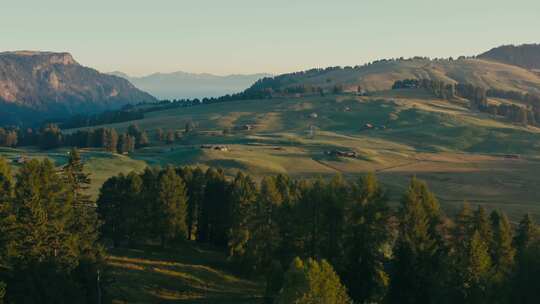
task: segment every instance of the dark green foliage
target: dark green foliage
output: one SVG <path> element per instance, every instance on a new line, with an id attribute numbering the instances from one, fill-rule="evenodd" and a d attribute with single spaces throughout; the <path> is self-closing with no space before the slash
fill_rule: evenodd
<path id="1" fill-rule="evenodd" d="M 20 168 L 16 176 L 15 191 L 10 190 L 11 174 L 4 161 L 0 159 L 0 178 L 3 187 L 0 191 L 3 199 L 0 217 L 2 235 L 1 244 L 1 260 L 4 267 L 1 272 L 4 282 L 8 285 L 3 286 L 7 303 L 96 303 L 97 297 L 96 292 L 97 288 L 96 273 L 102 266 L 103 251 L 97 242 L 96 217 L 90 215 L 92 211 L 88 198 L 84 193 L 85 186 L 89 181 L 77 151 L 73 150 L 67 165 L 59 173 L 50 161 L 29 161 Z"/>
<path id="2" fill-rule="evenodd" d="M 117 151 L 124 154 L 129 153 L 134 151 L 136 144 L 136 140 L 134 136 L 127 134 L 129 133 L 123 133 L 125 134 L 121 134 L 119 138 L 118 137 Z"/>
<path id="3" fill-rule="evenodd" d="M 455 220 L 455 225 L 452 235 L 452 243 L 451 262 L 449 271 L 450 279 L 451 298 L 450 302 L 471 303 L 483 303 L 488 301 L 487 295 L 490 285 L 491 255 L 490 257 L 488 244 L 481 234 L 473 225 L 473 213 L 469 206 L 466 202 Z"/>
<path id="4" fill-rule="evenodd" d="M 493 265 L 491 276 L 492 284 L 494 284 L 492 299 L 492 303 L 505 303 L 510 300 L 509 295 L 510 292 L 508 283 L 514 267 L 515 250 L 512 245 L 512 231 L 508 220 L 505 215 L 497 211 L 493 211 L 490 216 L 493 234 L 492 242 L 489 246 Z"/>
<path id="5" fill-rule="evenodd" d="M 350 208 L 346 228 L 346 256 L 343 276 L 347 285 L 352 299 L 360 303 L 373 302 L 379 302 L 383 300 L 389 283 L 389 276 L 386 271 L 385 264 L 389 261 L 388 252 L 390 248 L 391 234 L 390 211 L 386 203 L 387 199 L 376 178 L 373 174 L 369 174 L 359 180 L 353 189 L 353 203 Z"/>
<path id="6" fill-rule="evenodd" d="M 62 144 L 62 135 L 61 130 L 57 127 L 59 126 L 52 124 L 47 125 L 41 129 L 39 143 L 40 148 L 45 149 L 51 149 L 60 147 Z"/>
<path id="7" fill-rule="evenodd" d="M 284 286 L 280 292 L 275 302 L 279 304 L 287 304 L 291 303 L 302 304 L 314 304 L 318 303 L 333 304 L 347 304 L 352 302 L 348 296 L 346 289 L 341 283 L 339 277 L 335 272 L 330 264 L 323 259 L 320 263 L 310 258 L 306 261 L 296 258 L 285 275 Z"/>
<path id="8" fill-rule="evenodd" d="M 156 231 L 158 231 L 163 247 L 167 241 L 186 239 L 187 234 L 186 219 L 187 199 L 185 185 L 182 179 L 176 173 L 172 167 L 168 167 L 159 179 L 159 186 L 157 204 L 155 209 L 157 212 L 155 219 L 156 226 Z"/>
<path id="9" fill-rule="evenodd" d="M 437 201 L 433 195 L 427 188 L 425 183 L 413 178 L 408 190 L 402 199 L 399 214 L 400 225 L 398 238 L 394 252 L 394 262 L 389 294 L 390 303 L 431 303 L 436 301 L 439 290 L 437 285 L 440 281 L 437 275 L 441 274 L 443 249 L 441 244 L 442 236 L 439 230 L 440 219 L 439 206 Z"/>
<path id="10" fill-rule="evenodd" d="M 511 287 L 512 287 L 511 299 L 512 303 L 516 303 L 529 304 L 538 303 L 539 299 L 540 281 L 538 278 L 540 275 L 540 241 L 536 240 L 530 244 L 520 252 L 517 263 L 517 268 L 514 274 Z"/>
<path id="11" fill-rule="evenodd" d="M 489 217 L 481 206 L 473 211 L 467 203 L 453 221 L 444 216 L 435 197 L 425 183 L 413 178 L 396 213 L 388 207 L 385 192 L 371 173 L 353 184 L 338 176 L 330 180 L 295 180 L 283 175 L 265 178 L 258 184 L 242 173 L 228 179 L 222 170 L 183 167 L 174 169 L 168 168 L 164 170 L 147 169 L 141 174 L 120 175 L 110 179 L 102 186 L 97 208 L 103 221 L 103 236 L 116 244 L 128 245 L 138 242 L 154 242 L 159 239 L 170 245 L 172 241 L 185 238 L 227 249 L 236 271 L 266 279 L 266 299 L 268 303 L 275 299 L 275 303 L 348 303 L 350 297 L 357 303 L 508 303 L 513 298 L 520 298 L 525 304 L 534 299 L 534 280 L 526 281 L 536 269 L 537 255 L 537 229 L 529 217 L 525 217 L 512 240 L 512 229 L 505 215 L 495 210 Z M 309 261 L 293 260 L 296 255 Z M 341 279 L 349 291 L 346 295 Z M 518 290 L 523 294 L 519 297 L 514 296 Z M 281 265 L 292 265 L 284 270 Z M 310 258 L 327 262 L 316 262 Z"/>
<path id="12" fill-rule="evenodd" d="M 255 209 L 254 204 L 257 198 L 256 185 L 249 177 L 239 172 L 230 187 L 230 212 L 230 223 L 226 223 L 229 227 L 228 243 L 229 255 L 233 260 L 238 260 L 242 263 L 248 252 L 248 243 L 251 238 L 251 230 L 249 226 Z"/>
<path id="13" fill-rule="evenodd" d="M 18 135 L 16 130 L 12 130 L 8 129 L 0 128 L 0 146 L 5 147 L 13 147 L 17 146 L 18 142 Z"/>

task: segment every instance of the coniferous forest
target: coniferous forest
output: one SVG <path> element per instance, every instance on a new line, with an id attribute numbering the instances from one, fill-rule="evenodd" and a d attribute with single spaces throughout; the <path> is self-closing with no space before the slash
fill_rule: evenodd
<path id="1" fill-rule="evenodd" d="M 457 215 L 446 215 L 425 182 L 412 177 L 398 205 L 389 202 L 388 193 L 371 173 L 354 180 L 336 176 L 331 179 L 294 179 L 284 175 L 269 176 L 257 181 L 242 172 L 230 178 L 221 169 L 190 167 L 148 168 L 141 173 L 119 174 L 103 183 L 96 203 L 85 192 L 90 180 L 78 151 L 73 149 L 66 165 L 58 169 L 50 160 L 31 160 L 13 173 L 6 161 L 0 159 L 1 252 L 0 293 L 5 303 L 107 303 L 110 281 L 106 264 L 107 248 L 131 247 L 149 243 L 180 251 L 187 242 L 207 244 L 226 252 L 230 263 L 243 277 L 262 278 L 266 284 L 265 303 L 537 303 L 540 268 L 540 245 L 539 230 L 531 216 L 525 215 L 519 223 L 511 223 L 503 212 L 496 210 L 489 212 L 481 206 L 473 207 L 465 202 Z"/>

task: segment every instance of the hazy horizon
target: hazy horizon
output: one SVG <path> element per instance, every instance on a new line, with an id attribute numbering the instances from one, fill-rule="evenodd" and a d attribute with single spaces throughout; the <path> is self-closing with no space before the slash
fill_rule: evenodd
<path id="1" fill-rule="evenodd" d="M 500 3 L 482 0 L 472 2 L 463 0 L 435 4 L 431 1 L 417 0 L 395 3 L 391 1 L 334 1 L 279 0 L 270 2 L 239 0 L 226 2 L 205 0 L 199 1 L 182 1 L 162 0 L 147 2 L 119 0 L 114 2 L 102 0 L 74 4 L 67 0 L 39 1 L 0 3 L 0 32 L 3 36 L 0 51 L 28 50 L 69 51 L 81 64 L 93 67 L 103 72 L 121 71 L 131 76 L 142 76 L 154 73 L 167 73 L 179 71 L 220 75 L 265 73 L 276 74 L 318 67 L 361 64 L 378 59 L 416 56 L 445 57 L 477 54 L 504 44 L 539 43 L 540 1 L 522 0 Z"/>

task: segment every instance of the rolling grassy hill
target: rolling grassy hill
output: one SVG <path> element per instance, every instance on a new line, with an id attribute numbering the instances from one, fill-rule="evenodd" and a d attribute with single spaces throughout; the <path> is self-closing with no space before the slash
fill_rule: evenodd
<path id="1" fill-rule="evenodd" d="M 354 179 L 367 171 L 376 171 L 389 190 L 392 200 L 397 202 L 410 177 L 415 175 L 428 181 L 447 209 L 451 210 L 467 199 L 473 204 L 482 204 L 503 209 L 514 218 L 528 211 L 540 217 L 540 191 L 535 186 L 540 180 L 536 173 L 540 166 L 540 129 L 508 123 L 506 120 L 470 110 L 466 100 L 445 101 L 436 99 L 421 90 L 394 90 L 380 92 L 369 97 L 346 94 L 332 96 L 240 101 L 169 110 L 150 113 L 136 124 L 148 131 L 153 140 L 152 145 L 126 156 L 115 156 L 109 174 L 116 174 L 117 168 L 148 165 L 194 165 L 223 167 L 230 176 L 240 169 L 259 177 L 270 174 L 285 173 L 297 177 L 329 176 L 339 173 Z M 171 146 L 155 141 L 156 128 L 182 130 L 189 121 L 197 127 Z M 326 155 L 331 150 L 356 151 L 359 158 L 339 158 Z M 201 149 L 201 145 L 228 145 L 229 151 Z M 123 131 L 131 122 L 106 125 Z M 235 131 L 235 127 L 247 124 L 254 126 L 250 131 Z M 90 157 L 90 164 L 95 170 L 101 162 Z M 98 176 L 106 175 L 107 164 L 104 168 Z M 366 124 L 374 125 L 374 129 L 365 129 Z"/>
<path id="2" fill-rule="evenodd" d="M 483 59 L 432 60 L 425 58 L 410 59 L 383 60 L 361 66 L 340 68 L 316 69 L 303 72 L 281 75 L 258 82 L 250 89 L 255 90 L 262 90 L 270 88 L 276 90 L 303 85 L 307 85 L 329 89 L 337 85 L 343 85 L 346 90 L 356 91 L 359 86 L 366 91 L 377 91 L 390 89 L 395 81 L 406 79 L 427 79 L 443 81 L 447 83 L 468 83 L 478 86 L 504 90 L 540 93 L 540 75 L 521 67 Z"/>

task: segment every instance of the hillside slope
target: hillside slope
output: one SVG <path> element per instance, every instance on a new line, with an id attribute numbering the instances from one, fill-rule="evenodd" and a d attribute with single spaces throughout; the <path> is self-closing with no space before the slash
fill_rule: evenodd
<path id="1" fill-rule="evenodd" d="M 61 53 L 21 51 L 0 53 L 0 123 L 4 124 L 26 122 L 53 117 L 59 117 L 77 113 L 95 112 L 119 107 L 127 103 L 150 102 L 157 101 L 154 97 L 136 88 L 126 80 L 118 77 L 102 74 L 93 69 L 85 67 L 76 62 L 69 53 Z"/>
<path id="2" fill-rule="evenodd" d="M 415 175 L 428 181 L 446 207 L 450 209 L 465 201 L 505 210 L 513 218 L 520 217 L 525 209 L 540 218 L 540 208 L 538 204 L 540 178 L 537 173 L 540 168 L 540 129 L 511 123 L 502 117 L 472 111 L 465 100 L 448 101 L 437 99 L 422 90 L 393 90 L 366 96 L 348 94 L 262 100 L 235 101 L 167 110 L 148 113 L 143 120 L 105 125 L 124 132 L 130 124 L 136 123 L 149 134 L 152 146 L 135 151 L 130 157 L 151 165 L 195 165 L 221 167 L 232 177 L 238 169 L 244 171 L 258 178 L 279 173 L 300 177 L 331 176 L 338 173 L 354 179 L 367 172 L 376 172 L 390 190 L 393 201 L 397 202 L 410 176 Z M 186 123 L 192 124 L 195 129 L 169 145 L 158 140 L 157 129 L 183 132 Z M 356 151 L 357 158 L 335 157 L 326 153 L 336 151 Z M 228 147 L 227 151 L 200 148 L 213 145 Z M 252 126 L 251 131 L 238 128 L 247 124 Z M 370 123 L 374 128 L 365 128 Z"/>
<path id="3" fill-rule="evenodd" d="M 507 45 L 495 48 L 492 49 L 478 56 L 479 58 L 491 60 L 518 66 L 528 69 L 535 70 L 540 70 L 540 44 L 526 44 L 517 46 L 513 45 Z"/>
<path id="4" fill-rule="evenodd" d="M 170 99 L 193 98 L 216 97 L 240 92 L 250 86 L 258 80 L 262 78 L 270 76 L 269 74 L 229 75 L 225 76 L 221 76 L 209 74 L 200 74 L 188 73 L 179 71 L 172 73 L 157 73 L 141 77 L 132 77 L 120 72 L 114 72 L 110 74 L 127 79 L 137 87 L 161 99 Z"/>
<path id="5" fill-rule="evenodd" d="M 540 76 L 528 70 L 516 66 L 480 59 L 436 60 L 432 60 L 425 58 L 416 58 L 412 59 L 383 60 L 361 66 L 340 68 L 315 69 L 302 72 L 281 75 L 273 78 L 267 78 L 256 83 L 250 90 L 266 90 L 271 89 L 275 91 L 302 86 L 312 86 L 330 90 L 337 85 L 344 86 L 345 90 L 356 91 L 359 85 L 365 91 L 377 91 L 390 89 L 395 81 L 409 78 L 438 80 L 450 83 L 468 83 L 479 86 L 504 90 L 540 93 Z"/>

